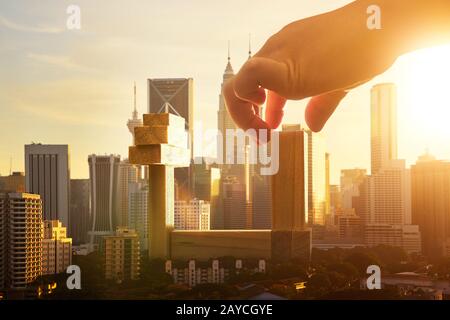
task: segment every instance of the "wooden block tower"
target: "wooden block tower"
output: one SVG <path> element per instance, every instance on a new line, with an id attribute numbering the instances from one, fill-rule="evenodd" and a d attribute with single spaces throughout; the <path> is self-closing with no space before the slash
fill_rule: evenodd
<path id="1" fill-rule="evenodd" d="M 307 221 L 306 194 L 306 186 L 308 174 L 307 159 L 308 142 L 306 132 L 302 130 L 293 130 L 279 132 L 279 169 L 277 173 L 272 176 L 272 229 L 271 246 L 272 254 L 271 256 L 274 261 L 288 261 L 295 258 L 309 260 L 311 249 L 311 232 L 306 225 Z"/>
<path id="2" fill-rule="evenodd" d="M 144 114 L 143 119 L 143 126 L 135 127 L 135 146 L 129 147 L 129 162 L 133 164 L 144 165 L 149 165 L 149 183 L 151 192 L 149 192 L 149 212 L 148 221 L 149 225 L 148 229 L 149 235 L 149 252 L 150 258 L 170 258 L 170 234 L 174 227 L 174 167 L 185 167 L 189 166 L 190 160 L 190 151 L 188 148 L 188 138 L 185 128 L 185 122 L 184 118 L 167 113 L 161 113 L 159 114 Z"/>

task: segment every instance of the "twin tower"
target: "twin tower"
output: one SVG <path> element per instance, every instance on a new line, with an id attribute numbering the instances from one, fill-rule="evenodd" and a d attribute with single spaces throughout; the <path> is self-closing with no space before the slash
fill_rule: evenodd
<path id="1" fill-rule="evenodd" d="M 135 128 L 135 145 L 129 147 L 129 161 L 133 164 L 149 166 L 149 180 L 150 188 L 148 205 L 149 257 L 154 258 L 177 260 L 207 260 L 231 255 L 237 259 L 254 258 L 271 260 L 281 262 L 293 259 L 309 260 L 311 251 L 311 231 L 305 227 L 304 187 L 305 183 L 304 146 L 303 131 L 284 131 L 279 133 L 279 170 L 272 178 L 272 230 L 220 230 L 196 231 L 174 230 L 174 167 L 188 167 L 190 163 L 190 151 L 187 147 L 188 139 L 183 118 L 169 113 L 143 114 L 143 125 Z"/>

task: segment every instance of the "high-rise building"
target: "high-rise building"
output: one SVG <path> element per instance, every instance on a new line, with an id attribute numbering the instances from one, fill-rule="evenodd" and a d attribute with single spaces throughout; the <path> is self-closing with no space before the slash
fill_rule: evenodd
<path id="1" fill-rule="evenodd" d="M 11 289 L 20 289 L 25 288 L 39 276 L 41 275 L 42 267 L 42 243 L 43 233 L 42 210 L 42 202 L 39 195 L 23 193 L 2 193 L 0 196 L 0 288 Z"/>
<path id="2" fill-rule="evenodd" d="M 340 183 L 340 188 L 342 199 L 342 208 L 345 210 L 354 209 L 353 198 L 359 196 L 359 192 L 360 186 L 366 177 L 366 169 L 361 169 L 355 168 L 357 169 L 347 169 L 341 170 Z"/>
<path id="3" fill-rule="evenodd" d="M 373 87 L 371 91 L 371 173 L 373 174 L 377 173 L 380 169 L 388 165 L 390 160 L 397 159 L 397 97 L 395 84 L 389 83 L 383 83 Z"/>
<path id="4" fill-rule="evenodd" d="M 148 250 L 149 235 L 148 234 L 148 209 L 149 191 L 149 187 L 147 183 L 141 182 L 136 182 L 134 183 L 130 183 L 128 191 L 129 193 L 128 200 L 129 198 L 129 216 L 128 220 L 129 228 L 135 230 L 139 237 L 140 244 L 140 248 L 143 252 Z"/>
<path id="5" fill-rule="evenodd" d="M 172 113 L 185 119 L 185 128 L 188 133 L 188 146 L 191 155 L 190 159 L 193 160 L 194 144 L 193 138 L 194 136 L 194 117 L 193 82 L 193 78 L 167 78 L 163 79 L 148 79 L 148 113 Z M 192 198 L 192 167 L 175 168 L 175 197 L 179 200 L 187 200 Z"/>
<path id="6" fill-rule="evenodd" d="M 385 167 L 379 170 L 378 173 L 367 177 L 361 186 L 364 188 L 363 194 L 367 196 L 365 200 L 363 209 L 358 213 L 365 224 L 377 223 L 386 224 L 411 224 L 411 193 L 410 174 L 409 170 L 405 169 L 405 164 L 404 160 L 392 160 L 389 167 Z"/>
<path id="7" fill-rule="evenodd" d="M 422 243 L 423 253 L 430 258 L 439 258 L 446 255 L 450 255 L 450 169 L 450 162 L 436 160 L 436 159 L 428 154 L 419 157 L 415 165 L 411 166 L 412 212 L 412 223 L 419 225 L 422 237 Z"/>
<path id="8" fill-rule="evenodd" d="M 137 183 L 139 180 L 139 166 L 133 165 L 128 162 L 128 160 L 120 161 L 118 175 L 118 184 L 117 207 L 117 218 L 116 216 L 117 225 L 120 226 L 127 227 L 129 224 L 128 217 L 129 219 L 129 185 L 132 183 Z"/>
<path id="9" fill-rule="evenodd" d="M 69 157 L 69 149 L 67 145 L 54 145 L 33 144 L 29 145 L 25 145 L 25 164 L 26 192 L 40 195 L 43 203 L 43 220 L 60 220 L 64 225 L 69 226 L 69 214 L 70 174 Z"/>
<path id="10" fill-rule="evenodd" d="M 175 229 L 180 230 L 210 230 L 210 204 L 204 200 L 192 199 L 189 203 L 185 201 L 175 201 L 174 214 Z"/>
<path id="11" fill-rule="evenodd" d="M 223 93 L 223 89 L 225 84 L 227 80 L 234 76 L 234 72 L 231 63 L 230 53 L 228 51 L 228 60 L 223 76 L 219 98 L 218 123 L 218 130 L 222 135 L 218 135 L 217 146 L 218 156 L 222 155 L 222 159 L 218 159 L 224 163 L 221 167 L 223 177 L 233 175 L 243 179 L 244 175 L 244 166 L 233 161 L 233 164 L 226 164 L 226 158 L 227 136 L 226 134 L 227 130 L 234 130 L 238 129 L 238 128 L 231 117 L 228 111 L 225 103 L 225 99 Z M 236 139 L 234 139 L 233 159 L 237 159 L 237 146 Z"/>
<path id="12" fill-rule="evenodd" d="M 223 229 L 223 207 L 220 198 L 220 190 L 221 176 L 220 169 L 207 164 L 204 162 L 201 164 L 193 164 L 194 182 L 194 192 L 195 198 L 209 202 L 210 206 L 211 229 Z"/>
<path id="13" fill-rule="evenodd" d="M 325 225 L 326 205 L 327 198 L 326 191 L 326 150 L 325 141 L 322 135 L 309 130 L 307 131 L 308 137 L 308 203 L 309 201 L 308 210 L 308 220 L 311 225 L 318 225 L 322 226 Z"/>
<path id="14" fill-rule="evenodd" d="M 140 272 L 140 250 L 139 237 L 135 231 L 127 228 L 117 228 L 114 234 L 103 237 L 104 243 L 105 269 L 105 278 L 109 280 L 123 281 L 124 280 L 135 280 L 139 278 Z"/>
<path id="15" fill-rule="evenodd" d="M 404 248 L 403 249 L 408 253 L 421 253 L 421 235 L 417 225 L 384 224 L 376 223 L 372 224 L 366 224 L 364 227 L 364 231 L 365 243 L 369 246 L 386 245 Z"/>
<path id="16" fill-rule="evenodd" d="M 107 156 L 90 155 L 88 158 L 90 175 L 91 191 L 91 213 L 92 221 L 90 230 L 88 233 L 91 244 L 99 243 L 99 237 L 112 234 L 117 226 L 117 205 L 118 183 L 119 174 L 120 156 L 111 155 Z"/>
<path id="17" fill-rule="evenodd" d="M 222 187 L 223 195 L 222 193 L 223 209 L 223 220 L 224 222 L 223 229 L 248 229 L 247 217 L 249 208 L 248 207 L 248 203 L 246 197 L 246 187 L 244 183 L 239 182 L 237 178 L 233 176 L 229 176 L 222 180 Z"/>
<path id="18" fill-rule="evenodd" d="M 74 244 L 78 245 L 88 243 L 88 232 L 92 226 L 91 223 L 92 223 L 90 213 L 90 183 L 89 179 L 71 179 L 70 184 L 70 235 Z"/>
<path id="19" fill-rule="evenodd" d="M 331 214 L 330 189 L 330 155 L 327 151 L 327 153 L 325 153 L 325 199 L 325 215 L 327 216 Z"/>
<path id="20" fill-rule="evenodd" d="M 193 150 L 194 117 L 193 82 L 193 78 L 168 78 L 164 79 L 148 79 L 148 113 L 172 113 L 185 119 L 186 123 L 186 129 L 189 133 L 189 148 L 191 152 L 191 159 L 193 159 Z"/>
<path id="21" fill-rule="evenodd" d="M 20 193 L 25 192 L 25 177 L 24 173 L 20 172 L 14 172 L 10 175 L 6 176 L 0 176 L 0 192 L 10 192 Z"/>
<path id="22" fill-rule="evenodd" d="M 225 190 L 222 190 L 220 200 L 223 205 L 223 224 L 215 222 L 220 220 L 215 218 L 213 225 L 214 228 L 234 228 L 229 225 L 234 225 L 238 228 L 244 228 L 249 229 L 253 228 L 254 213 L 253 208 L 253 197 L 254 193 L 253 180 L 256 165 L 250 162 L 250 136 L 238 137 L 237 132 L 238 128 L 231 117 L 226 106 L 223 92 L 224 84 L 235 74 L 231 65 L 230 53 L 228 50 L 228 57 L 226 67 L 223 75 L 220 94 L 219 95 L 218 128 L 219 133 L 217 143 L 217 154 L 219 159 L 222 179 L 236 180 L 233 184 L 234 194 L 240 198 L 235 201 L 240 202 L 243 195 L 245 202 L 238 213 L 232 214 L 233 218 L 228 223 L 224 221 L 231 218 L 226 212 L 231 200 L 230 196 L 225 194 Z M 236 219 L 246 221 L 242 223 L 236 221 Z M 228 181 L 226 182 L 227 188 L 230 189 Z M 261 114 L 259 107 L 256 113 Z M 238 192 L 236 188 L 244 188 Z M 251 52 L 249 48 L 249 57 L 251 56 Z M 240 187 L 236 186 L 240 183 Z M 261 213 L 264 215 L 265 211 Z"/>
<path id="23" fill-rule="evenodd" d="M 252 178 L 252 229 L 271 229 L 272 225 L 272 195 L 271 180 L 271 176 L 260 175 L 255 171 Z"/>
<path id="24" fill-rule="evenodd" d="M 57 220 L 51 221 L 44 221 L 44 236 L 42 242 L 42 275 L 56 274 L 65 272 L 68 266 L 71 265 L 72 259 L 72 239 L 67 237 L 66 227 L 62 226 L 61 222 Z"/>
<path id="25" fill-rule="evenodd" d="M 342 196 L 341 189 L 339 185 L 330 185 L 330 210 L 331 214 L 335 217 L 340 214 L 341 214 L 343 210 L 342 207 Z"/>
<path id="26" fill-rule="evenodd" d="M 364 225 L 364 235 L 367 245 L 371 246 L 383 244 L 403 247 L 407 252 L 420 252 L 420 233 L 417 225 L 411 225 L 411 181 L 410 172 L 406 169 L 404 160 L 397 159 L 396 89 L 394 84 L 382 84 L 372 87 L 371 126 L 371 159 L 372 170 L 371 175 L 364 178 L 359 188 L 359 196 L 354 197 L 354 206 Z"/>

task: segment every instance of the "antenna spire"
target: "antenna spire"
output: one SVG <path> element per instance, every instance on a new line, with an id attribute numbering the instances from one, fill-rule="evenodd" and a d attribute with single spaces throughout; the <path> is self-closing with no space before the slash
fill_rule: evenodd
<path id="1" fill-rule="evenodd" d="M 132 114 L 132 116 L 133 120 L 137 120 L 138 118 L 137 106 L 136 101 L 136 84 L 134 81 L 134 97 L 133 104 L 134 108 Z"/>
<path id="2" fill-rule="evenodd" d="M 230 54 L 230 40 L 228 40 L 228 61 L 229 63 L 231 59 Z"/>
<path id="3" fill-rule="evenodd" d="M 136 106 L 136 84 L 134 81 L 134 109 L 135 113 L 137 111 Z"/>

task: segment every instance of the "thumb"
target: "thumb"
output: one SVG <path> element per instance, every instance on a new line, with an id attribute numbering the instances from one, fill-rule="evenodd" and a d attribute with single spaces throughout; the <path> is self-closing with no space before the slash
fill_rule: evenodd
<path id="1" fill-rule="evenodd" d="M 313 132 L 319 132 L 333 113 L 343 98 L 347 95 L 347 91 L 341 90 L 337 90 L 339 91 L 334 91 L 317 96 L 313 97 L 308 103 L 305 112 L 305 119 L 308 126 Z"/>

